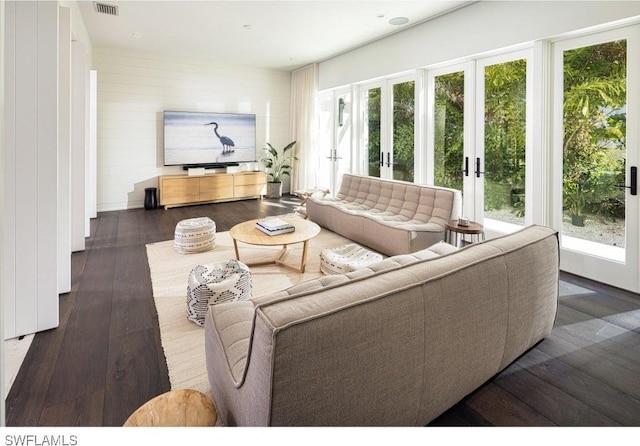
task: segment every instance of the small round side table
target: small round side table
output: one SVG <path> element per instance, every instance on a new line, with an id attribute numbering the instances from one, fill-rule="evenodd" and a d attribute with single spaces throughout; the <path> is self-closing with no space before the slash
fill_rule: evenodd
<path id="1" fill-rule="evenodd" d="M 457 247 L 460 246 L 460 241 L 464 241 L 464 235 L 470 235 L 470 243 L 478 242 L 485 240 L 484 227 L 479 223 L 470 221 L 467 226 L 460 226 L 457 220 L 450 220 L 445 225 L 445 241 Z M 453 239 L 456 241 L 452 243 Z"/>

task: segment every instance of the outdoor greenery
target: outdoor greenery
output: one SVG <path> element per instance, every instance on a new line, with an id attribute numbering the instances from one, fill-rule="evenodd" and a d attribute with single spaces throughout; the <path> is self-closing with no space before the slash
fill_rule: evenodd
<path id="1" fill-rule="evenodd" d="M 414 175 L 414 125 L 415 103 L 415 81 L 409 81 L 396 84 L 393 87 L 393 175 L 394 179 L 413 181 Z M 388 156 L 386 152 L 381 155 L 380 148 L 381 88 L 373 88 L 368 91 L 367 103 L 368 121 L 368 133 L 369 175 L 380 177 L 380 161 L 382 155 L 385 166 L 388 160 Z"/>
<path id="2" fill-rule="evenodd" d="M 381 149 L 380 145 L 381 137 L 380 129 L 381 115 L 381 88 L 374 88 L 367 91 L 367 111 L 368 115 L 367 122 L 367 139 L 368 143 L 369 175 L 377 177 L 380 177 L 380 165 Z"/>
<path id="3" fill-rule="evenodd" d="M 620 41 L 571 50 L 565 53 L 564 74 L 564 143 L 563 164 L 564 182 L 563 193 L 565 210 L 576 216 L 588 215 L 612 219 L 624 217 L 624 192 L 614 186 L 624 182 L 625 170 L 624 166 L 626 122 L 626 43 Z M 525 102 L 526 66 L 524 59 L 490 66 L 485 68 L 485 211 L 508 208 L 517 216 L 524 216 L 525 146 L 526 106 Z M 462 189 L 464 80 L 463 72 L 438 76 L 436 83 L 435 128 L 436 141 L 435 162 L 435 184 Z M 470 171 L 476 167 L 471 162 Z"/>
<path id="4" fill-rule="evenodd" d="M 617 41 L 569 50 L 564 53 L 564 103 L 563 190 L 564 210 L 576 217 L 587 215 L 601 219 L 624 218 L 624 190 L 615 186 L 625 182 L 626 120 L 626 41 Z M 524 216 L 526 129 L 526 60 L 522 59 L 485 67 L 484 151 L 485 211 L 508 210 L 518 219 Z M 435 134 L 434 179 L 435 185 L 463 189 L 464 135 L 464 72 L 436 76 L 434 128 Z M 414 82 L 406 82 L 393 85 L 393 169 L 395 178 L 412 181 L 414 173 Z M 381 88 L 368 90 L 368 130 L 369 174 L 380 176 L 380 120 Z M 475 159 L 469 159 L 469 174 L 474 175 Z"/>
<path id="5" fill-rule="evenodd" d="M 564 144 L 563 148 L 564 204 L 572 217 L 581 217 L 586 214 L 612 219 L 624 217 L 624 191 L 615 186 L 625 182 L 626 118 L 626 41 L 617 41 L 566 51 L 564 57 Z"/>
<path id="6" fill-rule="evenodd" d="M 414 150 L 415 142 L 414 138 L 415 94 L 415 81 L 401 82 L 393 85 L 393 175 L 394 179 L 409 181 L 413 182 L 414 176 Z"/>

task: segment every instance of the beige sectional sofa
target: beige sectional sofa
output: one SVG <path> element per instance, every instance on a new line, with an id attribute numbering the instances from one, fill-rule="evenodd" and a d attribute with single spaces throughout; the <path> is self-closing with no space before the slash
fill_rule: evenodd
<path id="1" fill-rule="evenodd" d="M 375 251 L 388 255 L 395 255 L 416 252 L 444 239 L 445 223 L 460 216 L 462 205 L 462 196 L 458 190 L 358 175 L 344 173 L 339 192 L 333 197 L 312 197 L 307 201 L 306 210 L 309 219 L 330 230 L 371 248 Z"/>
<path id="2" fill-rule="evenodd" d="M 265 297 L 210 306 L 205 325 L 206 360 L 209 379 L 218 414 L 225 425 L 263 426 L 268 425 L 419 425 L 427 424 L 496 374 L 550 333 L 556 313 L 558 290 L 558 240 L 556 231 L 540 226 L 530 226 L 516 233 L 450 252 L 441 245 L 412 254 L 390 257 L 361 271 L 311 280 Z"/>

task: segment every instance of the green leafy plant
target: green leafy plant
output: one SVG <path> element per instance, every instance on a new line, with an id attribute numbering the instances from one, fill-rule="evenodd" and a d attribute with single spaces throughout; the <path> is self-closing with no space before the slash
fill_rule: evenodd
<path id="1" fill-rule="evenodd" d="M 280 152 L 269 143 L 267 141 L 268 151 L 268 156 L 261 159 L 261 163 L 263 163 L 267 169 L 268 181 L 274 183 L 281 183 L 284 176 L 290 175 L 293 161 L 297 161 L 298 158 L 290 154 L 289 154 L 296 142 L 295 140 L 283 148 L 281 152 Z"/>

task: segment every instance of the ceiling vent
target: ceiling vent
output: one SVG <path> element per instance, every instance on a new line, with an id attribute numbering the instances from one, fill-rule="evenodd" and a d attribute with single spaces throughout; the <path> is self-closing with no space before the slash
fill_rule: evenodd
<path id="1" fill-rule="evenodd" d="M 118 16 L 118 6 L 112 5 L 107 4 L 98 2 L 94 2 L 93 4 L 94 6 L 94 10 L 98 13 L 116 16 Z"/>

